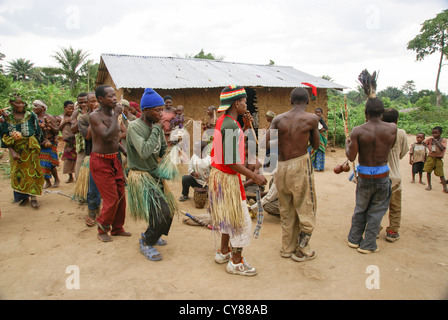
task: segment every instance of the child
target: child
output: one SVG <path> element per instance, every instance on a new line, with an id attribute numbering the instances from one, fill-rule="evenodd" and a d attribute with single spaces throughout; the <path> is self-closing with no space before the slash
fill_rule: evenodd
<path id="1" fill-rule="evenodd" d="M 315 113 L 318 117 L 319 121 L 318 127 L 320 140 L 319 149 L 315 150 L 311 145 L 308 147 L 308 151 L 310 154 L 312 164 L 315 171 L 324 171 L 325 167 L 325 156 L 327 141 L 326 131 L 328 131 L 328 127 L 325 122 L 322 116 L 323 110 L 320 108 L 316 108 Z"/>
<path id="2" fill-rule="evenodd" d="M 415 176 L 418 172 L 419 176 L 419 183 L 425 185 L 425 184 L 422 180 L 423 172 L 423 168 L 426 160 L 427 154 L 426 147 L 423 142 L 425 139 L 425 133 L 418 133 L 416 137 L 416 143 L 411 144 L 410 153 L 410 165 L 412 165 L 412 178 L 411 183 L 415 183 Z"/>
<path id="3" fill-rule="evenodd" d="M 441 137 L 442 131 L 442 127 L 435 127 L 432 131 L 433 138 L 429 138 L 424 142 L 427 147 L 429 151 L 424 167 L 423 171 L 427 172 L 427 176 L 428 186 L 426 189 L 428 191 L 432 189 L 431 182 L 431 172 L 434 171 L 434 174 L 439 177 L 443 186 L 443 192 L 448 194 L 448 191 L 445 178 L 444 177 L 443 164 L 443 159 L 446 149 L 447 144 L 447 140 Z"/>
<path id="4" fill-rule="evenodd" d="M 184 106 L 180 105 L 176 108 L 175 113 L 176 113 L 175 117 L 171 120 L 171 129 L 176 129 L 174 128 L 178 127 L 178 129 L 183 129 L 184 124 L 185 120 L 184 113 Z"/>
<path id="5" fill-rule="evenodd" d="M 61 122 L 59 125 L 59 130 L 62 134 L 62 137 L 65 142 L 65 146 L 64 151 L 62 158 L 64 165 L 63 170 L 63 174 L 68 174 L 69 177 L 66 183 L 72 183 L 75 181 L 73 176 L 75 172 L 76 162 L 77 158 L 75 134 L 73 134 L 71 130 L 72 120 L 72 115 L 74 111 L 74 103 L 71 101 L 66 101 L 64 104 L 64 113 L 61 117 Z"/>

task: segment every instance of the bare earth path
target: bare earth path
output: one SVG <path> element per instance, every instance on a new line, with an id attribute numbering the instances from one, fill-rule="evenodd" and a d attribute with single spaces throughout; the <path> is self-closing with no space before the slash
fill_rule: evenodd
<path id="1" fill-rule="evenodd" d="M 115 300 L 137 299 L 160 300 L 237 300 L 366 299 L 447 299 L 448 292 L 448 194 L 443 194 L 439 180 L 433 179 L 433 190 L 428 193 L 422 185 L 410 183 L 411 174 L 407 156 L 401 162 L 403 181 L 403 206 L 401 238 L 397 243 L 386 243 L 384 230 L 378 240 L 380 250 L 377 254 L 363 255 L 345 245 L 354 207 L 355 185 L 347 180 L 349 174 L 334 175 L 333 167 L 345 161 L 343 150 L 327 151 L 327 171 L 315 174 L 318 200 L 317 226 L 311 242 L 319 257 L 303 264 L 279 257 L 281 231 L 278 217 L 267 215 L 259 239 L 254 239 L 245 254 L 249 262 L 258 269 L 259 274 L 251 279 L 227 274 L 224 266 L 215 264 L 213 259 L 219 238 L 206 228 L 189 226 L 182 222 L 183 216 L 175 217 L 170 235 L 165 238 L 169 245 L 159 249 L 165 259 L 157 263 L 148 261 L 139 253 L 138 239 L 146 227 L 145 223 L 128 218 L 125 227 L 134 235 L 129 238 L 115 238 L 112 243 L 100 243 L 96 237 L 96 229 L 87 228 L 83 221 L 87 208 L 60 194 L 44 194 L 40 199 L 41 208 L 35 211 L 30 207 L 22 208 L 13 203 L 9 180 L 0 179 L 0 298 L 26 300 L 94 300 L 98 299 Z M 79 289 L 69 289 L 65 283 L 73 275 L 68 266 L 75 266 L 79 273 Z M 195 215 L 205 214 L 205 209 L 195 209 L 193 199 L 180 205 L 183 209 Z M 60 188 L 51 190 L 71 195 L 72 186 L 62 182 Z M 169 183 L 177 199 L 180 195 L 181 187 L 180 183 Z M 448 173 L 447 160 L 445 156 L 445 173 Z M 415 141 L 415 137 L 409 135 L 409 143 Z M 369 288 L 369 284 L 376 284 L 377 288 Z M 383 219 L 383 227 L 387 227 L 387 221 Z M 67 178 L 60 173 L 63 182 Z"/>

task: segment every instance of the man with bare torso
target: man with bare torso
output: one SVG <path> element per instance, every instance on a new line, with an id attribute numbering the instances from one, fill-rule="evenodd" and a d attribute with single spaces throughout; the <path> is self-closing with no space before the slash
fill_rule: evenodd
<path id="1" fill-rule="evenodd" d="M 300 262 L 316 258 L 316 252 L 311 249 L 309 243 L 315 225 L 316 213 L 316 196 L 313 169 L 307 149 L 309 141 L 314 149 L 318 150 L 319 146 L 318 116 L 305 111 L 310 99 L 308 91 L 303 88 L 295 88 L 291 94 L 292 110 L 277 116 L 272 122 L 270 129 L 267 133 L 267 138 L 268 147 L 271 138 L 272 130 L 277 130 L 278 136 L 278 151 L 279 157 L 278 170 L 275 176 L 275 182 L 277 186 L 283 235 L 282 238 L 281 257 L 290 258 Z"/>
<path id="2" fill-rule="evenodd" d="M 381 100 L 377 98 L 369 98 L 366 104 L 365 112 L 367 122 L 353 129 L 350 137 L 346 142 L 346 155 L 350 161 L 355 161 L 357 154 L 359 163 L 356 196 L 356 205 L 352 219 L 352 225 L 348 237 L 348 245 L 353 248 L 357 248 L 360 253 L 372 253 L 378 250 L 376 242 L 376 238 L 380 228 L 382 218 L 387 211 L 389 206 L 391 195 L 391 181 L 389 177 L 388 157 L 397 137 L 397 126 L 393 123 L 382 122 L 381 117 L 384 111 L 384 106 Z"/>
<path id="3" fill-rule="evenodd" d="M 100 241 L 107 242 L 112 241 L 108 233 L 110 230 L 112 236 L 131 236 L 123 228 L 126 210 L 125 185 L 124 175 L 121 164 L 117 157 L 119 148 L 119 134 L 120 128 L 118 118 L 122 113 L 122 106 L 117 103 L 117 97 L 115 91 L 109 86 L 101 86 L 96 89 L 96 94 L 100 107 L 91 113 L 89 117 L 91 127 L 92 141 L 93 145 L 90 160 L 90 169 L 94 180 L 103 199 L 103 205 L 100 216 L 97 218 L 98 230 L 98 237 Z"/>

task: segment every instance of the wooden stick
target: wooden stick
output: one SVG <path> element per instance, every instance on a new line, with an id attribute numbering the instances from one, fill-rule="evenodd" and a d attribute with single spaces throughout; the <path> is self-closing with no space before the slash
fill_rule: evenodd
<path id="1" fill-rule="evenodd" d="M 345 95 L 345 110 L 344 125 L 346 132 L 346 137 L 348 138 L 350 137 L 349 128 L 349 120 L 347 102 L 347 98 Z M 356 183 L 357 181 L 356 166 L 356 162 L 354 161 L 352 162 L 353 166 L 353 170 Z"/>
<path id="2" fill-rule="evenodd" d="M 213 226 L 204 222 L 198 218 L 182 210 L 180 210 L 181 213 L 195 222 L 201 225 L 202 226 L 206 227 L 210 230 L 214 230 Z"/>
<path id="3" fill-rule="evenodd" d="M 259 144 L 258 139 L 255 132 L 252 121 L 250 124 L 251 128 L 252 131 L 257 145 Z"/>

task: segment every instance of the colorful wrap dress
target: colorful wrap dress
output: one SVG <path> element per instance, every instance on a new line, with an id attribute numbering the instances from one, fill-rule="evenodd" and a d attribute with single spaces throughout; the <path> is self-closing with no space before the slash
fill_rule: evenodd
<path id="1" fill-rule="evenodd" d="M 11 175 L 11 186 L 14 192 L 14 198 L 16 202 L 29 198 L 29 196 L 39 196 L 42 194 L 44 182 L 45 182 L 39 158 L 40 152 L 40 144 L 43 139 L 43 135 L 41 129 L 38 124 L 38 120 L 36 114 L 31 111 L 31 109 L 27 109 L 22 120 L 15 120 L 12 113 L 5 117 L 5 122 L 0 124 L 1 148 L 11 148 L 20 155 L 20 160 L 15 160 L 10 155 Z M 12 136 L 14 132 L 20 132 L 22 136 L 19 140 L 15 140 Z"/>

